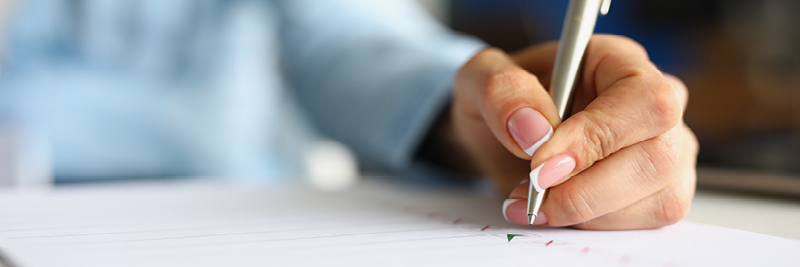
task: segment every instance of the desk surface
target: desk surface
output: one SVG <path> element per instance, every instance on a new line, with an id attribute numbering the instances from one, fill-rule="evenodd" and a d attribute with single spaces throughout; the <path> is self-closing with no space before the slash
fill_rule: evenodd
<path id="1" fill-rule="evenodd" d="M 88 187 L 65 187 L 56 192 L 34 189 L 24 192 L 0 192 L 0 209 L 2 213 L 4 251 L 26 266 L 109 266 L 122 265 L 141 266 L 164 265 L 215 266 L 267 262 L 297 263 L 298 258 L 309 264 L 352 263 L 367 265 L 405 265 L 514 265 L 534 254 L 543 265 L 584 266 L 588 265 L 617 266 L 621 264 L 663 266 L 727 266 L 742 265 L 795 266 L 800 241 L 689 222 L 654 231 L 584 231 L 566 228 L 537 229 L 507 224 L 498 211 L 504 199 L 478 195 L 456 190 L 439 190 L 429 186 L 403 185 L 395 179 L 365 180 L 361 185 L 346 192 L 327 193 L 296 185 L 276 186 L 197 184 L 113 184 Z M 709 203 L 713 211 L 724 211 L 725 203 L 735 211 L 754 201 L 731 196 L 712 197 L 700 192 L 698 204 Z M 752 210 L 782 205 L 768 201 Z M 520 235 L 512 244 L 508 234 Z M 641 240 L 656 240 L 642 247 Z"/>
<path id="2" fill-rule="evenodd" d="M 730 193 L 724 193 L 700 190 L 697 194 L 691 212 L 686 220 L 690 221 L 740 229 L 748 231 L 796 239 L 800 239 L 800 231 L 796 226 L 800 220 L 800 201 L 794 200 L 771 199 L 766 197 L 761 197 Z M 0 267 L 4 266 L 0 261 Z"/>
<path id="3" fill-rule="evenodd" d="M 686 220 L 701 223 L 721 226 L 794 239 L 800 239 L 800 200 L 794 200 L 778 199 L 733 193 L 728 193 L 698 190 L 695 197 L 691 210 Z"/>

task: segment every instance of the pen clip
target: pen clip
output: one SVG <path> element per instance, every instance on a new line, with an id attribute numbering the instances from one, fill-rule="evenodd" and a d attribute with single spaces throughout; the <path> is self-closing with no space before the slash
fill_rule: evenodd
<path id="1" fill-rule="evenodd" d="M 603 1 L 601 5 L 600 12 L 601 15 L 603 16 L 607 15 L 610 9 L 611 1 L 613 0 L 601 0 Z"/>

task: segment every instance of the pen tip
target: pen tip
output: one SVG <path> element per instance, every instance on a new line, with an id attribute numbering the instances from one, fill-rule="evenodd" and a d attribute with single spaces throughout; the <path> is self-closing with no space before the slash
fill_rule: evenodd
<path id="1" fill-rule="evenodd" d="M 528 214 L 528 219 L 529 225 L 533 225 L 534 221 L 535 221 L 536 215 L 532 214 Z"/>

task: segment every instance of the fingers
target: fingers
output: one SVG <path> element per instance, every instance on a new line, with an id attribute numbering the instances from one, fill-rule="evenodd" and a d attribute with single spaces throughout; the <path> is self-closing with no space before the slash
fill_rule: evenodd
<path id="1" fill-rule="evenodd" d="M 658 228 L 674 224 L 685 218 L 689 211 L 694 189 L 685 187 L 680 184 L 671 185 L 648 197 L 620 210 L 606 214 L 592 220 L 574 225 L 573 227 L 588 230 L 620 230 L 649 229 Z"/>
<path id="2" fill-rule="evenodd" d="M 676 223 L 684 218 L 688 214 L 695 190 L 696 180 L 696 173 L 695 169 L 697 150 L 697 142 L 694 136 L 685 126 L 684 131 L 686 140 L 683 144 L 686 155 L 680 158 L 679 179 L 658 192 L 621 210 L 609 213 L 588 221 L 573 226 L 580 229 L 595 230 L 649 229 L 662 227 Z"/>
<path id="3" fill-rule="evenodd" d="M 541 84 L 537 77 L 521 68 L 503 52 L 495 49 L 487 49 L 478 54 L 459 71 L 456 80 L 456 93 L 454 103 L 454 110 L 457 116 L 474 117 L 485 123 L 497 140 L 509 151 L 518 157 L 528 159 L 533 153 L 552 133 L 553 126 L 560 122 L 555 107 L 547 92 Z"/>
<path id="4" fill-rule="evenodd" d="M 616 153 L 566 182 L 549 190 L 541 210 L 548 217 L 548 226 L 565 226 L 572 225 L 590 220 L 604 214 L 624 208 L 658 191 L 666 186 L 675 175 L 671 172 L 675 169 L 674 165 L 676 154 L 672 145 L 668 144 L 670 141 L 661 138 L 656 140 L 649 140 L 624 149 Z"/>
<path id="5" fill-rule="evenodd" d="M 675 217 L 683 217 L 694 190 L 694 170 L 697 147 L 694 137 L 686 127 L 680 125 L 668 133 L 623 149 L 600 162 L 566 182 L 550 189 L 541 210 L 548 226 L 563 226 L 578 225 L 577 227 L 589 229 L 626 229 L 659 227 L 673 222 Z M 525 200 L 509 203 L 505 212 L 509 221 L 526 225 Z M 510 199 L 527 199 L 528 187 L 526 182 L 511 193 Z"/>
<path id="6" fill-rule="evenodd" d="M 684 217 L 694 191 L 695 163 L 697 144 L 690 130 L 680 123 L 688 98 L 686 86 L 674 76 L 662 73 L 650 62 L 646 52 L 640 45 L 628 39 L 611 36 L 595 36 L 587 50 L 585 68 L 574 106 L 575 114 L 560 125 L 549 142 L 540 147 L 532 161 L 530 179 L 537 191 L 558 184 L 549 191 L 536 223 L 551 226 L 573 226 L 584 229 L 628 229 L 653 228 L 671 224 Z M 556 44 L 550 44 L 515 55 L 515 59 L 524 68 L 541 77 L 549 77 Z M 526 213 L 528 186 L 526 182 L 514 190 L 504 206 L 504 214 L 509 221 L 527 225 Z"/>
<path id="7" fill-rule="evenodd" d="M 675 76 L 667 73 L 662 73 L 665 77 L 676 90 L 678 94 L 681 103 L 682 103 L 683 109 L 685 112 L 687 105 L 688 107 L 688 89 L 682 80 L 681 80 Z"/>
<path id="8" fill-rule="evenodd" d="M 587 49 L 585 70 L 581 87 L 593 89 L 597 96 L 582 110 L 561 123 L 553 135 L 550 141 L 541 146 L 531 163 L 532 172 L 530 177 L 539 188 L 544 189 L 559 183 L 621 149 L 662 134 L 673 128 L 681 121 L 684 104 L 678 89 L 650 62 L 644 49 L 635 42 L 619 37 L 599 35 L 593 38 Z"/>

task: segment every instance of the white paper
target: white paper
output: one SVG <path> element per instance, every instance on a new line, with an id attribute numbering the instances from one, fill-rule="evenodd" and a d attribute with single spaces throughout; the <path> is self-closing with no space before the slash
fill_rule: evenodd
<path id="1" fill-rule="evenodd" d="M 687 222 L 657 230 L 637 231 L 590 231 L 514 226 L 505 222 L 500 211 L 502 200 L 369 181 L 355 189 L 341 193 L 326 193 L 298 187 L 261 187 L 253 188 L 222 186 L 172 185 L 71 188 L 37 192 L 0 192 L 0 249 L 13 265 L 24 266 L 519 266 L 800 266 L 800 241 Z M 508 234 L 523 234 L 508 241 Z"/>

